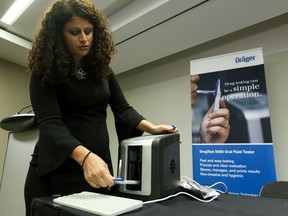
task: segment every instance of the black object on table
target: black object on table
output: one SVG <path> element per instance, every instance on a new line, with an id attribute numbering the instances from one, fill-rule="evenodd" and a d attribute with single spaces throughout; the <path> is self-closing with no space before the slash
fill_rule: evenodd
<path id="1" fill-rule="evenodd" d="M 245 196 L 226 194 L 221 194 L 220 197 L 213 201 L 208 203 L 203 203 L 185 195 L 181 195 L 161 202 L 142 205 L 144 207 L 135 211 L 123 214 L 123 215 L 128 216 L 181 216 L 234 216 L 288 216 L 288 199 L 269 198 Z M 35 198 L 32 204 L 32 216 L 96 216 L 90 213 L 63 206 L 53 204 L 53 197 Z"/>

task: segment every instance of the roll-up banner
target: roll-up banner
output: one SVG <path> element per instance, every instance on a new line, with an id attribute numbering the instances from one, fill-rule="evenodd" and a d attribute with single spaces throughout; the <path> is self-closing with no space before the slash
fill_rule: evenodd
<path id="1" fill-rule="evenodd" d="M 267 94 L 262 48 L 248 50 L 217 56 L 190 61 L 191 95 L 192 119 L 192 155 L 193 179 L 204 185 L 210 185 L 217 182 L 224 182 L 228 188 L 228 193 L 243 195 L 258 196 L 262 186 L 266 183 L 276 180 L 272 135 L 271 128 Z"/>

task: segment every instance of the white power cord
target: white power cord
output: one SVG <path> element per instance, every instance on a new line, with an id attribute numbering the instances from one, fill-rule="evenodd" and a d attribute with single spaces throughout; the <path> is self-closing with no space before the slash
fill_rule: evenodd
<path id="1" fill-rule="evenodd" d="M 204 186 L 200 184 L 186 176 L 182 176 L 180 184 L 180 187 L 183 191 L 171 195 L 163 198 L 143 202 L 143 204 L 147 204 L 152 203 L 164 201 L 171 198 L 175 197 L 179 195 L 186 195 L 195 199 L 201 202 L 207 203 L 212 201 L 217 198 L 220 194 L 221 193 L 226 193 L 227 191 L 227 187 L 225 183 L 221 182 L 217 182 L 210 186 Z M 218 184 L 224 185 L 225 189 L 224 191 L 218 190 L 219 189 L 215 189 L 211 188 L 220 185 Z"/>
<path id="2" fill-rule="evenodd" d="M 179 195 L 186 195 L 195 199 L 199 201 L 207 203 L 212 201 L 218 197 L 219 196 L 216 196 L 210 199 L 204 200 L 205 199 L 201 199 L 187 192 L 178 192 L 178 193 L 162 198 L 154 200 L 147 201 L 143 202 L 143 204 L 147 204 L 152 203 L 164 201 L 171 198 L 175 197 Z"/>
<path id="3" fill-rule="evenodd" d="M 181 177 L 181 186 L 187 189 L 192 189 L 197 191 L 197 190 L 201 192 L 202 194 L 204 199 L 205 199 L 212 196 L 221 195 L 218 193 L 226 193 L 227 191 L 227 187 L 225 183 L 221 182 L 217 182 L 209 186 L 205 186 L 200 184 L 194 180 L 186 176 L 182 176 L 184 177 Z M 223 185 L 225 189 L 222 191 L 218 189 L 216 189 L 212 188 L 220 184 Z"/>

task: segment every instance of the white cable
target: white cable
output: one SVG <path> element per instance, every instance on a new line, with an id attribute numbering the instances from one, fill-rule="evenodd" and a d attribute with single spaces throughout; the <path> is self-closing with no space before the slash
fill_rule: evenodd
<path id="1" fill-rule="evenodd" d="M 154 200 L 151 200 L 143 202 L 143 204 L 155 203 L 156 202 L 161 202 L 171 198 L 175 197 L 179 195 L 186 195 L 195 199 L 201 202 L 207 203 L 212 201 L 218 197 L 220 195 L 211 196 L 210 199 L 202 199 L 195 196 L 189 193 L 185 192 L 178 192 L 178 193 L 170 195 L 166 197 Z M 209 186 L 205 186 L 215 190 L 216 191 L 222 193 L 226 193 L 228 189 L 225 183 L 223 182 L 217 182 Z M 186 176 L 181 177 L 181 183 L 186 182 L 188 185 L 189 183 L 189 181 L 194 183 L 195 184 L 199 187 L 202 185 L 200 184 L 194 180 Z M 220 184 L 224 185 L 225 189 L 226 190 L 222 191 L 217 189 L 212 188 L 214 187 Z M 183 187 L 182 185 L 179 186 Z"/>
<path id="2" fill-rule="evenodd" d="M 191 197 L 201 202 L 207 203 L 212 201 L 218 197 L 219 196 L 215 196 L 210 199 L 204 200 L 205 199 L 201 199 L 186 192 L 178 192 L 178 193 L 162 198 L 154 200 L 147 201 L 143 202 L 143 204 L 147 204 L 152 203 L 159 202 L 169 199 L 173 197 L 175 197 L 179 195 L 186 195 Z"/>
<path id="3" fill-rule="evenodd" d="M 227 185 L 223 182 L 217 182 L 209 186 L 205 186 L 208 187 L 212 188 L 218 192 L 222 193 L 226 193 L 228 190 Z M 196 181 L 186 176 L 184 176 L 180 178 L 184 181 L 190 182 L 189 181 L 193 182 L 198 185 L 202 185 L 200 184 Z M 224 189 L 226 190 L 222 191 L 218 189 L 214 189 L 213 186 L 214 188 L 217 184 L 218 185 L 221 184 L 226 188 Z"/>
<path id="4" fill-rule="evenodd" d="M 222 193 L 226 193 L 228 190 L 227 185 L 223 182 L 217 182 L 209 186 L 211 188 L 215 187 L 217 185 L 221 184 L 226 188 L 224 189 L 226 190 L 222 191 L 218 189 L 215 189 L 216 191 Z"/>

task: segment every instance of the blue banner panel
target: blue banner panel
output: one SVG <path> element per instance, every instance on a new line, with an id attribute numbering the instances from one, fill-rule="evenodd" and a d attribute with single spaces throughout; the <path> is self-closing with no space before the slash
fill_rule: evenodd
<path id="1" fill-rule="evenodd" d="M 227 144 L 192 144 L 193 166 L 193 179 L 203 185 L 211 185 L 217 182 L 224 182 L 228 188 L 228 193 L 241 195 L 258 196 L 262 186 L 267 183 L 276 180 L 275 173 L 275 169 L 273 147 L 273 143 L 257 144 Z"/>
<path id="2" fill-rule="evenodd" d="M 273 147 L 273 143 L 265 75 L 263 54 L 261 48 L 248 50 L 216 56 L 191 61 L 190 66 L 191 97 L 192 119 L 192 145 L 193 167 L 193 178 L 201 184 L 210 185 L 219 181 L 223 182 L 227 185 L 229 193 L 243 195 L 258 196 L 263 185 L 272 181 L 276 181 L 276 177 Z"/>

